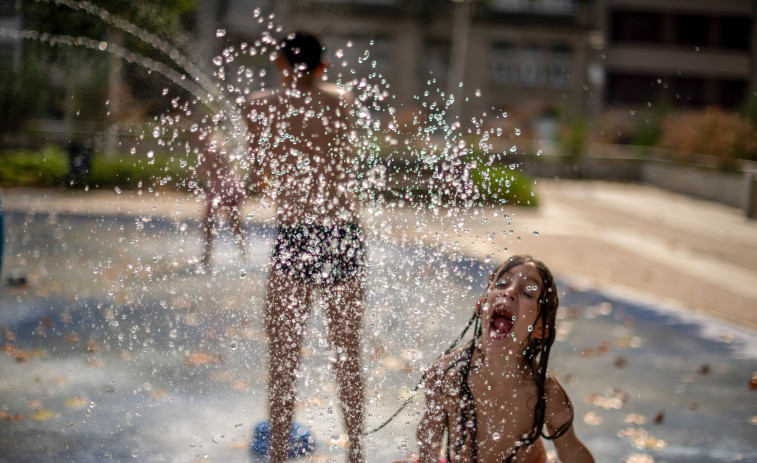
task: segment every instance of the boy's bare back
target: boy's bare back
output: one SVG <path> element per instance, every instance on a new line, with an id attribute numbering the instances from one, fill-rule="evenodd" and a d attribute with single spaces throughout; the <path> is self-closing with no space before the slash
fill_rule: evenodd
<path id="1" fill-rule="evenodd" d="M 277 218 L 279 223 L 314 223 L 347 222 L 354 220 L 357 207 L 352 188 L 352 171 L 353 151 L 350 140 L 354 136 L 350 113 L 351 103 L 346 95 L 333 86 L 318 83 L 306 87 L 284 88 L 259 92 L 251 97 L 247 113 L 247 123 L 250 131 L 253 162 L 263 173 L 265 182 L 277 205 Z"/>

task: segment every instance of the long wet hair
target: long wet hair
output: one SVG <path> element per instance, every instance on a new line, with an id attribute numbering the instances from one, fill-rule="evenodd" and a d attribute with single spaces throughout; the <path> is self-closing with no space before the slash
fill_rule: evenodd
<path id="1" fill-rule="evenodd" d="M 543 436 L 548 439 L 554 439 L 565 433 L 572 424 L 572 417 L 551 435 L 544 434 L 544 428 L 546 417 L 546 393 L 547 369 L 550 351 L 556 335 L 555 323 L 559 302 L 556 285 L 551 272 L 542 262 L 526 255 L 517 255 L 511 257 L 492 273 L 483 300 L 486 296 L 492 283 L 504 273 L 519 265 L 532 263 L 542 280 L 541 290 L 537 302 L 538 312 L 535 324 L 541 324 L 541 340 L 529 333 L 529 341 L 523 355 L 537 388 L 537 401 L 534 412 L 534 420 L 530 431 L 515 444 L 515 449 L 505 461 L 512 462 L 520 450 L 531 445 Z M 459 361 L 450 366 L 448 370 L 456 367 L 460 368 L 460 386 L 461 412 L 459 421 L 455 424 L 459 430 L 460 439 L 453 444 L 458 455 L 464 444 L 469 441 L 473 462 L 477 461 L 477 445 L 476 438 L 477 424 L 474 400 L 468 381 L 468 376 L 474 351 L 478 347 L 482 332 L 482 328 L 479 314 L 480 304 L 474 315 L 474 339 L 464 347 L 462 356 Z M 572 406 L 566 396 L 565 400 L 572 412 Z M 447 450 L 449 462 L 450 445 L 448 441 Z"/>

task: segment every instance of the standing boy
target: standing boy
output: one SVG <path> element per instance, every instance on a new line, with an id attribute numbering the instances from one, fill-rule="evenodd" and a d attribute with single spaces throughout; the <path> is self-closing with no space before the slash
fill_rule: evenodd
<path id="1" fill-rule="evenodd" d="M 349 462 L 362 462 L 363 380 L 361 370 L 359 338 L 362 324 L 363 304 L 364 244 L 358 217 L 352 170 L 354 132 L 352 118 L 353 105 L 346 94 L 324 84 L 322 78 L 325 68 L 320 41 L 312 35 L 298 32 L 288 36 L 278 44 L 277 64 L 281 80 L 280 87 L 253 95 L 245 114 L 250 133 L 252 163 L 263 175 L 267 191 L 275 201 L 277 233 L 268 283 L 266 309 L 266 328 L 269 339 L 269 368 L 270 380 L 268 396 L 271 425 L 271 463 L 284 462 L 288 455 L 289 434 L 293 415 L 296 373 L 300 360 L 300 349 L 314 293 L 319 292 L 324 303 L 328 322 L 328 340 L 335 350 L 337 387 L 349 440 Z"/>

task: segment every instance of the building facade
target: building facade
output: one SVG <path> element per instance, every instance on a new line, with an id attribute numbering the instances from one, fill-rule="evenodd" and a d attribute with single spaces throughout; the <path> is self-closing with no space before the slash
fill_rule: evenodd
<path id="1" fill-rule="evenodd" d="M 709 0 L 598 0 L 598 28 L 602 33 L 605 80 L 604 104 L 609 108 L 655 104 L 663 104 L 671 107 L 692 108 L 714 105 L 730 108 L 739 108 L 757 89 L 757 32 L 754 25 L 757 11 L 757 2 L 750 0 L 713 1 Z"/>
<path id="2" fill-rule="evenodd" d="M 467 119 L 484 114 L 525 112 L 531 117 L 564 109 L 573 117 L 586 112 L 588 86 L 586 80 L 588 38 L 592 22 L 590 3 L 579 0 L 547 0 L 539 2 L 520 0 L 467 1 L 469 8 L 461 8 L 462 2 L 443 0 L 296 0 L 251 3 L 237 0 L 229 3 L 226 24 L 231 32 L 243 37 L 245 25 L 234 20 L 245 7 L 249 10 L 257 7 L 276 12 L 275 22 L 288 30 L 305 29 L 319 34 L 326 42 L 333 73 L 369 75 L 372 67 L 386 78 L 396 103 L 412 104 L 414 96 L 454 92 L 460 117 Z M 452 50 L 464 40 L 462 58 Z M 459 34 L 461 21 L 467 22 L 467 34 Z M 369 58 L 360 61 L 367 49 Z"/>

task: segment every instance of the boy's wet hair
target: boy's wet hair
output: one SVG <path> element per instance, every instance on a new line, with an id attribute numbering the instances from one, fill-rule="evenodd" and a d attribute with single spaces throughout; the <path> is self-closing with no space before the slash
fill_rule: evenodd
<path id="1" fill-rule="evenodd" d="M 297 71 L 307 73 L 316 69 L 322 62 L 323 47 L 319 39 L 312 34 L 306 32 L 298 31 L 288 35 L 279 42 L 280 53 L 284 56 L 291 67 Z"/>

